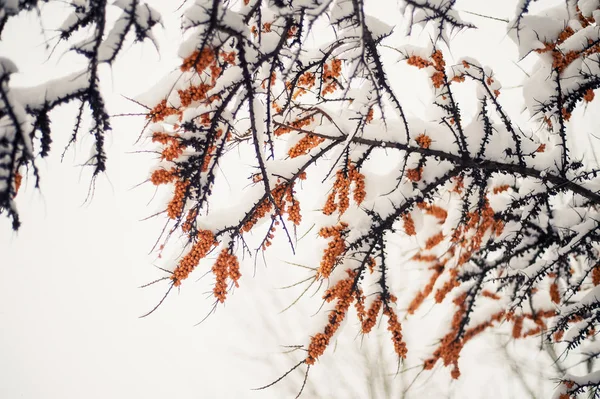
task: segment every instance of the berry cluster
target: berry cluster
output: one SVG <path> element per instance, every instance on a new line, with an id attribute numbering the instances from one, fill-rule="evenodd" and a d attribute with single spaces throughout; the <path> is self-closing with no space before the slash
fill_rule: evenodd
<path id="1" fill-rule="evenodd" d="M 301 221 L 300 203 L 294 197 L 294 184 L 284 182 L 276 185 L 276 186 L 271 192 L 272 197 L 281 215 L 288 213 L 288 220 L 292 221 L 295 225 L 299 225 Z M 269 198 L 264 198 L 255 208 L 243 225 L 242 224 L 241 232 L 248 232 L 256 225 L 257 221 L 270 213 L 273 209 L 273 204 Z M 268 239 L 263 247 L 263 251 L 265 246 L 270 246 L 270 242 Z"/>
<path id="2" fill-rule="evenodd" d="M 189 186 L 190 182 L 186 180 L 178 180 L 175 182 L 174 195 L 167 207 L 167 214 L 170 219 L 176 219 L 180 217 L 183 211 L 187 190 Z"/>
<path id="3" fill-rule="evenodd" d="M 197 235 L 197 242 L 193 245 L 191 249 L 180 261 L 178 265 L 172 274 L 171 279 L 175 286 L 180 286 L 182 281 L 186 279 L 199 263 L 201 259 L 205 258 L 208 253 L 217 243 L 211 230 L 200 230 Z"/>
<path id="4" fill-rule="evenodd" d="M 173 161 L 181 156 L 186 147 L 180 143 L 180 138 L 176 135 L 170 135 L 166 133 L 155 132 L 152 138 L 152 142 L 157 142 L 165 146 L 161 153 L 162 159 L 169 161 Z"/>
<path id="5" fill-rule="evenodd" d="M 443 274 L 444 270 L 444 265 L 442 262 L 430 267 L 429 269 L 433 270 L 433 274 L 430 277 L 428 284 L 421 290 L 417 294 L 410 303 L 407 309 L 407 314 L 414 314 L 416 311 L 424 301 L 432 292 L 436 282 L 441 275 Z M 428 255 L 434 258 L 432 259 L 426 259 L 430 261 L 437 258 L 433 255 Z M 414 261 L 418 259 L 413 258 Z"/>
<path id="6" fill-rule="evenodd" d="M 504 317 L 504 311 L 497 312 L 492 315 L 489 320 L 483 322 L 473 327 L 461 334 L 462 324 L 467 308 L 466 302 L 467 296 L 466 293 L 454 299 L 453 302 L 458 308 L 453 317 L 451 327 L 451 331 L 444 336 L 438 348 L 434 351 L 433 356 L 424 362 L 424 369 L 429 370 L 441 359 L 445 366 L 453 366 L 451 376 L 456 380 L 460 375 L 460 370 L 458 366 L 458 361 L 460 353 L 466 342 L 482 332 L 487 328 L 493 326 L 493 322 L 500 322 Z M 462 338 L 456 339 L 457 336 Z"/>
<path id="7" fill-rule="evenodd" d="M 166 118 L 171 115 L 180 114 L 176 108 L 168 106 L 166 101 L 168 100 L 164 99 L 154 107 L 145 117 L 153 123 L 157 123 L 162 121 Z"/>
<path id="8" fill-rule="evenodd" d="M 211 270 L 215 276 L 216 281 L 213 290 L 214 295 L 221 304 L 225 301 L 227 292 L 227 281 L 228 277 L 238 288 L 238 281 L 241 276 L 239 269 L 239 263 L 237 257 L 231 253 L 230 249 L 224 248 L 219 255 Z"/>
<path id="9" fill-rule="evenodd" d="M 414 221 L 410 213 L 407 213 L 402 216 L 403 223 L 403 227 L 405 232 L 408 236 L 412 236 L 416 235 L 416 231 Z"/>
<path id="10" fill-rule="evenodd" d="M 407 169 L 405 175 L 407 179 L 413 182 L 417 182 L 421 180 L 423 171 L 422 167 L 418 167 L 418 168 Z"/>
<path id="11" fill-rule="evenodd" d="M 325 141 L 325 139 L 321 137 L 311 134 L 307 134 L 301 139 L 292 147 L 288 150 L 288 154 L 291 158 L 295 158 L 300 156 L 305 155 L 318 145 Z"/>
<path id="12" fill-rule="evenodd" d="M 201 101 L 206 99 L 208 91 L 214 86 L 203 83 L 197 86 L 191 86 L 184 90 L 178 90 L 179 95 L 182 107 L 188 107 L 194 101 Z"/>
<path id="13" fill-rule="evenodd" d="M 329 93 L 333 93 L 337 87 L 337 78 L 340 76 L 341 72 L 342 61 L 339 59 L 333 59 L 330 65 L 326 63 L 323 68 L 322 81 L 325 86 L 322 91 L 323 96 Z"/>
<path id="14" fill-rule="evenodd" d="M 383 313 L 388 319 L 388 325 L 387 330 L 391 332 L 394 349 L 399 358 L 405 359 L 408 351 L 407 350 L 406 343 L 403 341 L 402 328 L 397 315 L 391 308 L 387 302 L 386 302 Z M 394 303 L 396 302 L 396 297 L 392 295 L 389 295 L 389 302 Z"/>
<path id="15" fill-rule="evenodd" d="M 297 88 L 293 96 L 294 101 L 298 97 L 306 93 L 308 89 L 312 88 L 316 84 L 316 79 L 315 74 L 310 72 L 306 72 L 299 77 L 297 83 Z"/>
<path id="16" fill-rule="evenodd" d="M 193 69 L 197 72 L 202 72 L 208 67 L 216 62 L 216 58 L 214 50 L 207 47 L 204 47 L 201 52 L 197 50 L 195 51 L 189 56 L 185 58 L 180 68 L 182 72 L 186 72 Z"/>
<path id="17" fill-rule="evenodd" d="M 323 297 L 328 303 L 337 299 L 335 307 L 329 314 L 328 323 L 325 327 L 323 333 L 318 333 L 312 337 L 308 349 L 308 355 L 304 362 L 309 365 L 313 365 L 318 358 L 324 353 L 331 339 L 339 327 L 345 317 L 348 310 L 354 299 L 353 294 L 354 281 L 357 273 L 348 268 L 347 273 L 349 277 L 340 281 L 332 287 L 326 291 Z"/>
<path id="18" fill-rule="evenodd" d="M 290 126 L 281 125 L 275 129 L 274 134 L 276 136 L 280 136 L 288 133 L 296 129 L 301 129 L 311 124 L 314 120 L 314 116 L 309 116 L 293 121 L 288 125 Z"/>
<path id="19" fill-rule="evenodd" d="M 169 169 L 171 170 L 159 169 L 155 170 L 151 175 L 150 181 L 155 185 L 159 185 L 166 184 L 173 182 L 177 178 L 176 173 L 174 168 Z"/>
<path id="20" fill-rule="evenodd" d="M 318 276 L 325 278 L 328 278 L 343 254 L 346 250 L 346 246 L 344 238 L 348 224 L 341 221 L 337 226 L 324 227 L 319 230 L 319 235 L 324 238 L 331 238 L 331 241 L 329 241 L 327 249 L 325 249 L 318 271 Z"/>
<path id="21" fill-rule="evenodd" d="M 365 182 L 365 176 L 359 172 L 354 164 L 348 163 L 347 171 L 341 169 L 336 172 L 336 179 L 323 209 L 323 213 L 326 215 L 330 215 L 338 209 L 340 215 L 343 215 L 349 206 L 349 197 L 351 184 L 354 183 L 354 191 L 353 198 L 356 204 L 360 205 L 366 197 Z M 336 196 L 338 200 L 336 205 Z"/>
<path id="22" fill-rule="evenodd" d="M 425 133 L 421 133 L 423 134 L 418 135 L 415 140 L 416 140 L 417 144 L 422 148 L 428 149 L 430 146 L 432 142 L 431 138 L 427 135 Z"/>
<path id="23" fill-rule="evenodd" d="M 14 195 L 16 198 L 16 194 L 17 195 L 22 183 L 22 175 L 17 171 L 14 176 L 14 188 L 15 186 Z"/>
<path id="24" fill-rule="evenodd" d="M 429 204 L 425 202 L 418 202 L 417 207 L 422 210 L 426 214 L 430 215 L 438 219 L 438 223 L 444 223 L 447 217 L 447 211 L 443 208 L 434 204 Z"/>

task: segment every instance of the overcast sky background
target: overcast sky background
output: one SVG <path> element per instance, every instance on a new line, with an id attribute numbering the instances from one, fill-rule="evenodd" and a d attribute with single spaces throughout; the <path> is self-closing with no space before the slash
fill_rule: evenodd
<path id="1" fill-rule="evenodd" d="M 136 288 L 162 275 L 151 265 L 157 260 L 155 254 L 148 254 L 162 227 L 163 219 L 139 221 L 161 209 L 162 203 L 151 184 L 136 186 L 148 177 L 154 156 L 132 152 L 148 149 L 148 140 L 135 144 L 145 121 L 140 117 L 114 118 L 108 138 L 108 172 L 97 180 L 92 198 L 88 200 L 89 172 L 76 166 L 86 160 L 91 140 L 84 140 L 68 151 L 62 164 L 59 159 L 71 132 L 76 109 L 70 105 L 53 113 L 53 150 L 46 160 L 36 160 L 42 174 L 41 191 L 34 188 L 31 175 L 25 180 L 17 199 L 23 225 L 18 233 L 11 232 L 8 220 L 0 218 L 0 398 L 259 398 L 289 397 L 300 385 L 301 373 L 266 391 L 250 391 L 275 379 L 302 357 L 298 355 L 283 356 L 281 344 L 306 344 L 310 335 L 321 329 L 312 325 L 310 315 L 318 309 L 318 301 L 308 300 L 281 314 L 277 314 L 294 299 L 294 292 L 273 289 L 295 282 L 296 271 L 282 261 L 292 259 L 289 253 L 270 253 L 266 268 L 261 261 L 253 278 L 252 261 L 244 267 L 240 287 L 204 324 L 194 326 L 209 312 L 213 304 L 210 278 L 187 282 L 179 293 L 170 296 L 154 315 L 138 319 L 159 301 L 166 285 L 157 285 L 143 290 Z M 121 96 L 135 97 L 179 65 L 176 43 L 181 40 L 174 2 L 149 1 L 162 12 L 166 29 L 154 31 L 161 44 L 161 55 L 149 44 L 131 46 L 102 77 L 110 114 L 144 111 Z M 432 378 L 421 377 L 414 387 L 415 397 L 436 396 L 451 393 L 456 397 L 523 397 L 527 395 L 497 348 L 504 338 L 490 337 L 475 340 L 465 348 L 461 362 L 462 379 L 449 385 L 448 370 L 437 368 Z M 383 342 L 384 357 L 394 354 L 383 327 L 384 340 L 364 340 L 361 355 L 355 326 L 347 325 L 334 354 L 330 348 L 311 372 L 311 385 L 305 397 L 366 397 L 368 380 L 376 368 L 367 366 L 377 358 L 378 342 Z M 36 16 L 32 13 L 8 21 L 0 47 L 0 54 L 14 59 L 21 73 L 14 76 L 14 85 L 31 85 L 82 67 L 77 57 L 59 46 L 48 61 L 49 51 L 44 45 L 45 40 L 54 45 L 52 30 L 42 34 Z M 467 54 L 494 68 L 506 89 L 502 92 L 508 107 L 518 106 L 519 88 L 514 88 L 524 75 L 504 54 L 515 50 L 501 23 L 465 15 L 483 29 L 459 34 L 451 58 L 456 59 Z M 512 17 L 514 2 L 462 1 L 456 8 L 502 17 Z M 423 81 L 407 88 L 404 80 L 403 101 L 417 116 L 428 96 L 422 95 Z M 532 385 L 548 362 L 544 354 L 528 350 L 528 380 Z M 400 14 L 391 12 L 395 2 L 368 2 L 371 12 L 393 24 Z M 55 3 L 42 7 L 45 23 L 61 21 L 66 5 Z M 389 383 L 404 387 L 408 383 L 401 373 Z M 547 395 L 554 386 L 546 381 L 542 387 L 533 385 Z M 521 350 L 520 343 L 511 345 L 512 352 Z M 355 348 L 354 353 L 345 353 L 343 348 Z M 402 78 L 392 70 L 391 78 Z"/>

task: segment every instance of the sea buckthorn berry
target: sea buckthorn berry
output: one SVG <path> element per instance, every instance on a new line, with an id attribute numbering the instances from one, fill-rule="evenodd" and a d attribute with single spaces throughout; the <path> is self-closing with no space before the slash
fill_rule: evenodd
<path id="1" fill-rule="evenodd" d="M 17 170 L 14 175 L 14 188 L 15 186 L 14 196 L 16 197 L 21 186 L 22 180 L 22 176 Z"/>
<path id="2" fill-rule="evenodd" d="M 406 177 L 411 181 L 416 182 L 421 180 L 422 176 L 422 168 L 418 168 L 410 169 L 406 170 Z"/>
<path id="3" fill-rule="evenodd" d="M 328 302 L 338 299 L 333 310 L 329 312 L 328 322 L 324 329 L 323 333 L 317 333 L 312 337 L 308 347 L 308 354 L 305 360 L 306 364 L 313 365 L 316 361 L 325 351 L 331 339 L 341 324 L 345 317 L 350 306 L 354 300 L 353 289 L 356 273 L 348 268 L 347 273 L 349 277 L 340 281 L 332 287 L 326 291 L 323 298 Z"/>
<path id="4" fill-rule="evenodd" d="M 215 54 L 213 50 L 207 47 L 204 47 L 201 52 L 197 50 L 195 51 L 189 56 L 185 58 L 181 66 L 181 70 L 184 72 L 188 71 L 193 68 L 198 72 L 201 72 L 216 61 Z"/>
<path id="5" fill-rule="evenodd" d="M 444 223 L 447 217 L 447 211 L 439 206 L 431 204 L 428 204 L 424 202 L 420 202 L 416 205 L 427 214 L 431 215 L 438 219 L 440 223 Z"/>
<path id="6" fill-rule="evenodd" d="M 319 235 L 324 238 L 331 238 L 331 240 L 328 244 L 328 248 L 324 252 L 318 272 L 318 275 L 325 278 L 329 277 L 340 257 L 345 252 L 346 248 L 344 237 L 345 230 L 349 225 L 341 221 L 339 225 L 330 227 L 324 227 L 319 231 Z"/>
<path id="7" fill-rule="evenodd" d="M 152 123 L 156 123 L 162 121 L 167 117 L 171 115 L 177 114 L 180 112 L 176 108 L 168 106 L 165 98 L 160 103 L 155 106 L 146 116 Z"/>
<path id="8" fill-rule="evenodd" d="M 428 149 L 430 146 L 432 142 L 431 138 L 427 135 L 423 133 L 419 135 L 418 135 L 415 140 L 416 140 L 417 144 L 422 148 Z"/>
<path id="9" fill-rule="evenodd" d="M 309 152 L 318 145 L 325 141 L 325 139 L 311 134 L 307 134 L 295 145 L 289 149 L 288 153 L 291 158 L 295 158 L 299 156 L 307 154 Z"/>
<path id="10" fill-rule="evenodd" d="M 172 199 L 169 203 L 167 207 L 167 214 L 170 219 L 177 219 L 181 214 L 183 210 L 185 197 L 189 184 L 189 181 L 183 180 L 177 180 L 175 184 L 174 195 Z"/>
<path id="11" fill-rule="evenodd" d="M 410 56 L 407 60 L 408 65 L 415 66 L 419 68 L 420 69 L 433 65 L 431 62 L 426 60 L 421 57 L 413 55 L 414 56 Z"/>
<path id="12" fill-rule="evenodd" d="M 227 293 L 227 278 L 231 279 L 234 283 L 236 287 L 239 287 L 238 281 L 241 276 L 239 269 L 239 263 L 237 257 L 231 253 L 228 248 L 224 248 L 220 253 L 212 268 L 212 271 L 215 277 L 215 285 L 213 291 L 215 298 L 222 303 L 225 301 Z"/>
<path id="13" fill-rule="evenodd" d="M 416 234 L 416 232 L 414 222 L 410 213 L 408 213 L 402 216 L 404 228 L 405 233 L 409 236 L 417 235 Z"/>
<path id="14" fill-rule="evenodd" d="M 155 170 L 152 174 L 150 179 L 153 185 L 158 185 L 165 184 L 173 182 L 176 178 L 175 171 L 174 167 L 170 170 L 160 169 Z"/>
<path id="15" fill-rule="evenodd" d="M 200 230 L 197 235 L 197 242 L 193 245 L 191 249 L 180 261 L 170 278 L 175 286 L 180 286 L 182 281 L 186 279 L 199 263 L 200 260 L 205 257 L 216 243 L 215 238 L 211 230 Z"/>
<path id="16" fill-rule="evenodd" d="M 402 330 L 401 325 L 395 312 L 388 306 L 385 306 L 383 312 L 383 313 L 388 319 L 388 326 L 387 330 L 391 332 L 394 349 L 399 358 L 405 359 L 408 351 L 407 350 L 406 344 L 403 340 Z"/>
<path id="17" fill-rule="evenodd" d="M 374 115 L 374 111 L 372 106 L 369 110 L 365 119 L 365 123 L 369 124 L 368 123 L 372 122 Z"/>
<path id="18" fill-rule="evenodd" d="M 349 197 L 351 184 L 354 183 L 354 191 L 353 198 L 356 204 L 359 205 L 363 202 L 366 196 L 365 183 L 365 176 L 359 172 L 353 164 L 348 164 L 347 177 L 344 173 L 344 170 L 341 169 L 336 172 L 336 178 L 331 192 L 328 196 L 323 211 L 324 214 L 329 215 L 338 210 L 341 216 L 349 208 Z M 336 205 L 336 197 L 339 199 Z"/>

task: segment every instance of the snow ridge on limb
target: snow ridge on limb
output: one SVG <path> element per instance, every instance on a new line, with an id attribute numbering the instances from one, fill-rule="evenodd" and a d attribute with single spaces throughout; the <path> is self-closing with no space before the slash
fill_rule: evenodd
<path id="1" fill-rule="evenodd" d="M 29 119 L 23 107 L 14 97 L 9 88 L 10 75 L 18 71 L 17 67 L 11 60 L 0 57 L 0 127 L 0 142 L 0 212 L 6 211 L 12 219 L 13 228 L 18 229 L 20 222 L 13 199 L 17 192 L 20 178 L 16 169 L 20 159 L 32 159 L 30 138 L 26 130 Z"/>
<path id="2" fill-rule="evenodd" d="M 152 313 L 174 288 L 187 289 L 190 278 L 201 269 L 214 277 L 214 309 L 244 284 L 244 255 L 255 257 L 284 241 L 292 255 L 309 263 L 305 284 L 323 285 L 322 300 L 328 307 L 321 326 L 306 333 L 305 352 L 294 367 L 316 367 L 348 320 L 354 319 L 363 335 L 384 324 L 397 360 L 416 363 L 424 371 L 443 363 L 452 378 L 460 378 L 463 349 L 476 337 L 492 329 L 506 329 L 515 340 L 539 336 L 570 354 L 594 335 L 597 322 L 600 178 L 596 164 L 576 154 L 573 119 L 594 100 L 598 84 L 598 9 L 589 1 L 570 1 L 544 16 L 530 14 L 534 1 L 518 2 L 515 21 L 507 26 L 524 56 L 539 57 L 539 67 L 525 79 L 523 97 L 533 120 L 524 122 L 507 107 L 503 86 L 493 69 L 472 58 L 451 60 L 451 33 L 472 26 L 460 19 L 454 1 L 404 1 L 403 10 L 412 23 L 420 22 L 433 39 L 427 47 L 399 46 L 400 62 L 426 82 L 431 93 L 427 121 L 409 117 L 394 78 L 395 66 L 384 55 L 397 31 L 369 14 L 363 0 L 311 1 L 195 0 L 181 14 L 186 40 L 180 47 L 181 67 L 166 79 L 170 88 L 153 87 L 147 113 L 148 132 L 159 159 L 150 173 L 150 182 L 169 194 L 163 210 L 167 220 L 158 242 L 161 253 L 167 246 L 184 247 L 180 257 L 165 260 L 164 274 L 154 282 L 166 285 L 166 293 Z M 91 163 L 99 173 L 104 167 L 102 136 L 109 127 L 97 83 L 97 65 L 113 61 L 129 28 L 152 40 L 149 29 L 160 21 L 158 14 L 134 1 L 117 2 L 123 11 L 115 28 L 105 29 L 105 2 L 76 1 L 73 15 L 63 23 L 63 40 L 82 27 L 91 27 L 92 39 L 73 44 L 73 49 L 90 60 L 88 69 L 68 78 L 70 87 L 26 91 L 10 88 L 8 78 L 15 68 L 3 62 L 4 118 L 11 118 L 13 128 L 2 131 L 1 177 L 8 211 L 17 189 L 18 160 L 32 161 L 28 138 L 49 136 L 47 109 L 75 98 L 92 108 L 96 149 Z M 406 331 L 419 322 L 429 304 L 451 310 L 449 319 L 433 332 L 431 352 L 416 358 Z M 566 374 L 559 395 L 574 395 L 583 389 L 594 389 L 595 377 L 578 379 Z M 224 203 L 215 193 L 226 183 L 224 169 L 247 178 Z M 409 269 L 424 276 L 400 290 Z M 463 103 L 465 91 L 475 100 L 475 112 L 469 115 Z M 324 24 L 330 34 L 314 39 L 317 28 Z M 314 238 L 308 251 L 300 237 Z M 590 360 L 597 356 L 597 348 L 588 348 Z M 39 130 L 17 130 L 32 123 Z M 399 254 L 398 247 L 412 249 Z"/>
<path id="3" fill-rule="evenodd" d="M 49 0 L 3 0 L 0 4 L 0 39 L 2 36 L 3 30 L 9 18 L 13 17 L 24 11 L 29 11 L 34 9 L 38 9 L 38 4 L 42 2 L 46 3 Z"/>
<path id="4" fill-rule="evenodd" d="M 313 368 L 348 318 L 356 316 L 365 335 L 385 316 L 397 358 L 410 359 L 410 346 L 404 341 L 403 324 L 413 322 L 424 302 L 443 303 L 453 309 L 452 320 L 439 334 L 439 344 L 421 363 L 422 369 L 431 369 L 439 362 L 451 368 L 451 377 L 460 377 L 460 355 L 465 345 L 488 329 L 508 327 L 516 340 L 571 328 L 572 320 L 563 308 L 575 293 L 587 291 L 598 260 L 598 170 L 571 159 L 569 113 L 593 100 L 595 88 L 595 24 L 588 6 L 585 14 L 569 13 L 580 25 L 546 34 L 546 45 L 534 47 L 546 66 L 547 80 L 533 74 L 525 83 L 548 91 L 525 90 L 525 99 L 536 119 L 529 125 L 519 125 L 503 104 L 502 85 L 492 69 L 469 57 L 450 65 L 443 47 L 453 29 L 473 27 L 459 18 L 452 1 L 423 2 L 405 1 L 404 10 L 433 31 L 435 39 L 428 48 L 402 47 L 398 49 L 406 65 L 421 70 L 432 91 L 431 122 L 409 119 L 391 81 L 380 49 L 394 30 L 366 13 L 362 1 L 302 2 L 288 3 L 248 1 L 237 11 L 222 2 L 197 1 L 186 13 L 186 28 L 195 32 L 181 48 L 183 80 L 147 116 L 161 127 L 150 132 L 161 146 L 162 161 L 152 175 L 154 184 L 174 184 L 173 198 L 167 207 L 170 220 L 162 245 L 176 232 L 185 238 L 188 251 L 172 274 L 164 278 L 170 285 L 183 286 L 188 275 L 205 262 L 195 249 L 210 231 L 212 246 L 230 255 L 266 252 L 279 234 L 296 251 L 296 230 L 314 223 L 323 250 L 308 281 L 329 283 L 322 300 L 332 305 L 323 328 L 310 338 L 302 364 Z M 211 212 L 211 190 L 221 179 L 215 172 L 219 166 L 237 162 L 228 155 L 233 147 L 254 157 L 248 175 L 250 188 L 225 211 Z M 405 268 L 390 265 L 391 243 L 405 239 L 419 250 L 401 261 L 422 267 L 427 281 L 409 298 L 397 298 L 394 287 Z M 213 263 L 215 305 L 223 301 L 229 290 L 243 283 L 237 259 L 228 263 L 223 260 Z M 322 195 L 321 217 L 302 210 L 300 199 L 311 183 L 325 182 L 329 190 Z M 309 49 L 305 41 L 320 16 L 327 16 L 336 38 Z M 477 117 L 467 120 L 457 93 L 462 82 L 473 83 Z M 568 338 L 576 346 L 589 331 L 583 328 Z M 391 169 L 381 176 L 379 161 L 393 158 Z M 520 18 L 530 18 L 524 4 L 517 13 Z M 183 276 L 177 271 L 194 258 Z M 575 80 L 566 73 L 582 71 Z M 528 38 L 523 24 L 520 41 Z M 585 307 L 586 320 L 595 320 Z M 406 318 L 398 317 L 405 304 Z M 546 336 L 554 343 L 558 334 Z M 247 116 L 242 124 L 235 117 Z M 235 279 L 227 271 L 233 266 Z"/>
<path id="5" fill-rule="evenodd" d="M 0 79 L 1 90 L 0 139 L 2 157 L 0 163 L 0 213 L 6 212 L 12 219 L 15 231 L 19 226 L 19 217 L 13 200 L 21 181 L 21 173 L 31 167 L 35 176 L 36 188 L 39 183 L 39 174 L 33 162 L 36 157 L 46 157 L 50 150 L 52 137 L 50 112 L 58 106 L 74 101 L 80 102 L 69 146 L 77 140 L 86 109 L 91 112 L 92 120 L 89 132 L 95 139 L 90 157 L 84 164 L 92 167 L 94 178 L 106 169 L 106 156 L 104 148 L 105 134 L 110 128 L 109 117 L 99 85 L 98 69 L 101 64 L 113 62 L 123 48 L 127 34 L 135 32 L 135 41 L 153 40 L 151 29 L 160 21 L 160 14 L 140 0 L 119 0 L 114 5 L 122 9 L 122 13 L 110 31 L 106 25 L 106 14 L 109 3 L 105 0 L 72 0 L 71 5 L 73 10 L 65 19 L 59 29 L 59 40 L 70 42 L 73 34 L 88 28 L 91 35 L 76 43 L 71 43 L 71 50 L 86 58 L 88 64 L 86 68 L 78 72 L 46 82 L 38 86 L 25 88 L 13 87 L 9 81 L 9 74 L 17 72 L 11 61 L 3 58 Z M 38 6 L 39 1 L 2 2 L 0 13 L 0 30 L 8 17 Z M 3 41 L 12 39 L 3 36 Z"/>
<path id="6" fill-rule="evenodd" d="M 401 8 L 409 20 L 409 34 L 413 25 L 419 25 L 424 26 L 431 23 L 435 27 L 433 40 L 436 42 L 441 41 L 448 43 L 450 39 L 450 34 L 457 30 L 470 29 L 477 28 L 471 23 L 467 22 L 462 19 L 454 8 L 456 0 L 403 0 L 401 3 Z"/>

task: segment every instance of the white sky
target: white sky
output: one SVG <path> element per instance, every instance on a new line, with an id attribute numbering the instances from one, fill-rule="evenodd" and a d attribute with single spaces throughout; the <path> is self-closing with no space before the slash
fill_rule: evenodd
<path id="1" fill-rule="evenodd" d="M 0 398 L 220 398 L 287 397 L 300 386 L 299 374 L 292 378 L 292 391 L 286 382 L 259 393 L 248 389 L 271 382 L 295 363 L 281 354 L 279 345 L 308 343 L 308 336 L 316 331 L 310 316 L 317 308 L 311 300 L 281 315 L 276 314 L 293 300 L 293 292 L 271 290 L 294 282 L 293 271 L 280 260 L 292 260 L 288 253 L 272 254 L 266 269 L 260 261 L 254 278 L 251 263 L 245 265 L 240 288 L 202 325 L 194 326 L 212 307 L 210 278 L 186 284 L 179 294 L 171 295 L 156 313 L 144 319 L 137 318 L 155 305 L 164 292 L 164 284 L 141 290 L 136 287 L 161 276 L 152 265 L 156 258 L 148 254 L 162 227 L 162 220 L 138 221 L 160 209 L 161 200 L 151 201 L 155 188 L 150 184 L 134 187 L 147 178 L 153 157 L 130 152 L 149 148 L 141 143 L 135 144 L 143 123 L 142 118 L 113 118 L 113 130 L 108 136 L 108 173 L 98 179 L 93 198 L 86 203 L 90 174 L 75 166 L 85 160 L 90 142 L 84 140 L 60 162 L 63 145 L 69 139 L 75 108 L 66 107 L 53 114 L 53 151 L 48 159 L 37 161 L 42 173 L 42 191 L 35 190 L 29 178 L 17 196 L 23 226 L 15 235 L 4 217 L 0 223 Z M 151 44 L 136 45 L 120 57 L 112 71 L 105 71 L 105 85 L 110 113 L 142 111 L 119 95 L 134 96 L 144 91 L 178 64 L 174 42 L 179 42 L 178 21 L 171 16 L 175 8 L 152 1 L 163 13 L 168 29 L 156 33 L 164 48 L 160 60 Z M 31 15 L 8 22 L 0 47 L 0 54 L 12 57 L 22 73 L 14 77 L 17 84 L 33 84 L 76 67 L 77 56 L 63 55 L 59 47 L 51 61 L 43 62 L 48 56 L 35 17 Z M 463 378 L 449 388 L 459 397 L 522 397 L 524 393 L 496 349 L 498 342 L 481 340 L 466 348 L 462 358 L 473 358 L 462 363 Z M 456 59 L 465 54 L 479 58 L 483 64 L 500 65 L 496 71 L 505 87 L 517 85 L 523 74 L 502 55 L 515 49 L 501 31 L 503 24 L 469 17 L 486 29 L 461 35 L 452 55 Z M 342 397 L 364 397 L 366 371 L 360 368 L 360 354 L 343 355 L 341 348 L 334 354 L 329 349 L 311 373 L 316 382 L 333 385 L 344 373 L 351 391 Z M 511 2 L 460 1 L 458 9 L 505 17 L 512 16 Z M 416 392 L 448 392 L 447 370 L 439 369 L 429 381 L 425 376 L 415 385 Z M 404 89 L 401 98 L 417 114 L 426 98 L 416 86 Z M 339 347 L 358 347 L 354 326 L 348 325 Z M 372 11 L 393 24 L 393 1 Z M 48 21 L 59 19 L 61 6 L 46 6 L 43 12 L 54 13 Z M 519 98 L 519 88 L 502 90 L 504 98 Z M 407 383 L 398 376 L 392 384 Z M 308 390 L 305 397 L 314 397 L 318 394 Z M 546 384 L 545 393 L 553 386 Z"/>

